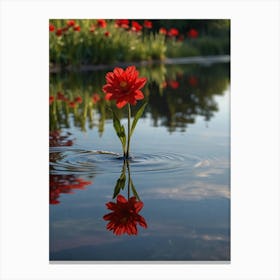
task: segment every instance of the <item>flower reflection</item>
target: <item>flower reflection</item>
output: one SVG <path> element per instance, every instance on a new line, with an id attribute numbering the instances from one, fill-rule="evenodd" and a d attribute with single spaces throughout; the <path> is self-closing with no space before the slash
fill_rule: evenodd
<path id="1" fill-rule="evenodd" d="M 113 211 L 103 216 L 103 220 L 108 221 L 108 223 L 106 227 L 109 231 L 113 231 L 114 234 L 119 235 L 125 234 L 132 235 L 137 235 L 138 233 L 137 224 L 144 228 L 147 228 L 147 224 L 144 218 L 138 213 L 143 209 L 144 203 L 140 199 L 138 194 L 132 181 L 130 173 L 129 160 L 124 160 L 122 171 L 120 176 L 116 183 L 113 198 L 117 197 L 116 198 L 116 202 L 109 201 L 111 202 L 106 203 L 107 209 Z M 127 199 L 119 193 L 125 187 L 126 179 L 126 170 L 128 174 L 127 195 Z M 130 198 L 130 193 L 131 189 L 134 195 Z"/>
<path id="2" fill-rule="evenodd" d="M 58 204 L 61 202 L 57 199 L 59 198 L 61 193 L 73 193 L 73 189 L 84 189 L 85 187 L 86 186 L 91 184 L 91 182 L 90 181 L 86 181 L 80 178 L 76 178 L 76 176 L 72 175 L 71 175 L 50 174 L 50 181 L 49 185 L 50 189 L 49 195 L 50 195 L 49 199 L 49 203 L 52 204 Z"/>
<path id="3" fill-rule="evenodd" d="M 72 135 L 69 133 L 64 134 L 59 130 L 54 130 L 49 132 L 49 145 L 50 147 L 67 146 L 72 146 L 74 141 L 68 138 Z"/>
<path id="4" fill-rule="evenodd" d="M 107 229 L 114 232 L 114 234 L 119 235 L 125 234 L 132 235 L 137 235 L 138 231 L 137 228 L 137 224 L 147 229 L 147 224 L 145 220 L 142 216 L 138 214 L 143 207 L 143 202 L 136 200 L 136 197 L 132 197 L 127 200 L 122 195 L 118 195 L 116 203 L 112 202 L 108 202 L 106 205 L 109 210 L 112 210 L 112 212 L 104 216 L 103 219 L 110 222 L 107 225 Z"/>

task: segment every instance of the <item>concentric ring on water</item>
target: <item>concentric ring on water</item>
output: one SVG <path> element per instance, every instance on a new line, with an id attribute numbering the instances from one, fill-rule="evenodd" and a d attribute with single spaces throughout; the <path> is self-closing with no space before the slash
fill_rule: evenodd
<path id="1" fill-rule="evenodd" d="M 123 165 L 122 155 L 120 154 L 108 151 L 86 150 L 61 147 L 50 147 L 50 172 L 53 174 L 59 173 L 60 174 L 85 174 L 90 175 L 112 173 L 120 173 Z M 170 172 L 175 170 L 180 171 L 186 170 L 186 168 L 192 168 L 197 161 L 199 159 L 193 156 L 188 156 L 166 152 L 168 153 L 153 154 L 141 153 L 133 155 L 129 161 L 131 172 Z"/>

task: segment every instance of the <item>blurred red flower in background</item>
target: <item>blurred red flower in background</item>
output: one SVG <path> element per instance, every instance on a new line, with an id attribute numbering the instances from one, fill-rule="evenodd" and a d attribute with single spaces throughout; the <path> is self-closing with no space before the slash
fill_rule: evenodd
<path id="1" fill-rule="evenodd" d="M 73 101 L 72 101 L 68 103 L 68 106 L 71 108 L 75 108 L 76 107 L 76 103 Z"/>
<path id="2" fill-rule="evenodd" d="M 78 31 L 78 33 L 81 29 L 79 25 L 75 25 L 77 26 L 74 26 L 74 31 Z"/>
<path id="3" fill-rule="evenodd" d="M 190 29 L 187 34 L 188 37 L 191 38 L 197 38 L 199 34 L 197 30 L 195 29 Z"/>
<path id="4" fill-rule="evenodd" d="M 131 27 L 132 31 L 138 32 L 141 31 L 143 27 L 137 22 L 136 21 L 132 21 L 132 29 Z"/>
<path id="5" fill-rule="evenodd" d="M 74 26 L 75 25 L 75 21 L 73 20 L 68 20 L 67 23 L 68 26 Z"/>
<path id="6" fill-rule="evenodd" d="M 118 19 L 120 20 L 116 20 L 115 23 L 116 27 L 119 27 L 127 29 L 129 28 L 129 20 L 125 19 Z"/>
<path id="7" fill-rule="evenodd" d="M 192 86 L 196 86 L 198 83 L 198 79 L 194 76 L 190 76 L 188 80 L 189 84 Z"/>
<path id="8" fill-rule="evenodd" d="M 53 24 L 49 24 L 49 31 L 52 32 L 55 30 L 55 26 Z"/>
<path id="9" fill-rule="evenodd" d="M 54 96 L 49 96 L 49 103 L 50 105 L 54 102 L 55 98 Z"/>
<path id="10" fill-rule="evenodd" d="M 57 100 L 63 101 L 67 102 L 68 100 L 68 98 L 61 92 L 57 92 Z"/>
<path id="11" fill-rule="evenodd" d="M 140 89 L 143 88 L 147 80 L 145 77 L 139 78 L 138 76 L 139 74 L 135 67 L 136 66 L 130 66 L 125 69 L 120 68 L 116 67 L 113 71 L 106 74 L 106 80 L 107 84 L 103 86 L 103 90 L 106 94 L 105 99 L 108 100 L 116 100 L 116 104 L 118 108 L 122 108 L 124 106 L 128 103 L 133 104 L 131 105 L 136 105 L 137 101 L 143 99 L 144 96 Z"/>
<path id="12" fill-rule="evenodd" d="M 170 80 L 168 83 L 171 88 L 176 89 L 179 87 L 179 82 L 175 80 Z"/>
<path id="13" fill-rule="evenodd" d="M 144 20 L 144 24 L 143 24 L 145 28 L 150 28 L 148 29 L 152 28 L 152 22 L 147 20 Z"/>
<path id="14" fill-rule="evenodd" d="M 110 36 L 110 32 L 107 31 L 103 34 L 107 37 L 109 37 Z"/>
<path id="15" fill-rule="evenodd" d="M 63 33 L 63 31 L 60 27 L 58 30 L 57 28 L 56 34 L 57 36 L 61 36 Z"/>
<path id="16" fill-rule="evenodd" d="M 168 32 L 168 36 L 172 37 L 176 37 L 179 33 L 178 29 L 174 28 L 171 28 Z"/>
<path id="17" fill-rule="evenodd" d="M 95 93 L 94 93 L 92 97 L 93 103 L 97 103 L 100 99 L 100 98 L 99 94 Z"/>
<path id="18" fill-rule="evenodd" d="M 125 234 L 132 235 L 137 235 L 138 231 L 137 224 L 147 229 L 147 224 L 145 220 L 142 216 L 138 214 L 144 206 L 143 202 L 136 200 L 136 197 L 132 197 L 127 200 L 126 198 L 118 194 L 116 202 L 110 202 L 106 203 L 107 208 L 112 211 L 111 213 L 104 215 L 103 219 L 109 222 L 106 228 L 114 233 L 114 234 L 119 235 Z"/>
<path id="19" fill-rule="evenodd" d="M 78 103 L 82 103 L 83 100 L 81 96 L 79 96 L 75 98 L 74 101 Z"/>
<path id="20" fill-rule="evenodd" d="M 159 29 L 159 33 L 165 35 L 167 34 L 167 29 L 162 27 L 162 28 Z"/>
<path id="21" fill-rule="evenodd" d="M 102 19 L 98 19 L 97 22 L 98 27 L 105 28 L 107 25 L 106 20 Z"/>

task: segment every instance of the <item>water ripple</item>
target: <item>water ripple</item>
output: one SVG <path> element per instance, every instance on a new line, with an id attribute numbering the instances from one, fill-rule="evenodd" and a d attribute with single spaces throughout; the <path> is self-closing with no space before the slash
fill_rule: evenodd
<path id="1" fill-rule="evenodd" d="M 122 158 L 120 154 L 108 151 L 94 151 L 78 149 L 59 147 L 52 148 L 50 150 L 50 172 L 53 174 L 84 174 L 91 175 L 111 173 L 120 173 L 123 163 Z M 189 156 L 173 153 L 167 153 L 153 154 L 144 153 L 136 154 L 130 159 L 130 164 L 132 172 L 174 172 L 174 170 L 183 171 L 187 168 L 192 168 L 198 160 L 198 158 L 194 156 Z"/>

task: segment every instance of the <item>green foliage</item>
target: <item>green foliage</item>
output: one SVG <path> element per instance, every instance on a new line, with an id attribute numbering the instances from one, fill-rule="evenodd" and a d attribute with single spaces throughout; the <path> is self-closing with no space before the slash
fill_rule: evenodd
<path id="1" fill-rule="evenodd" d="M 114 111 L 110 109 L 113 114 L 113 125 L 117 135 L 122 143 L 123 153 L 125 153 L 126 149 L 126 138 L 125 129 L 123 125 L 121 125 L 119 118 L 117 116 Z"/>
<path id="2" fill-rule="evenodd" d="M 106 27 L 98 26 L 97 20 L 81 19 L 75 20 L 75 26 L 67 26 L 67 20 L 52 19 L 50 22 L 56 29 L 49 33 L 49 52 L 50 66 L 71 66 L 78 67 L 84 65 L 111 64 L 120 62 L 163 60 L 167 57 L 182 57 L 202 55 L 229 54 L 230 44 L 230 20 L 153 20 L 153 29 L 144 29 L 138 32 L 128 29 L 116 27 L 115 20 L 106 20 Z M 179 36 L 171 36 L 160 34 L 158 30 L 162 27 L 168 29 L 173 28 L 177 28 L 179 32 Z M 196 38 L 188 38 L 187 32 L 194 27 L 198 32 L 199 36 Z M 56 32 L 63 30 L 60 35 Z"/>
<path id="3" fill-rule="evenodd" d="M 145 109 L 147 105 L 147 103 L 144 103 L 140 108 L 135 115 L 132 125 L 130 135 L 131 137 L 133 133 L 139 119 L 142 116 Z"/>
<path id="4" fill-rule="evenodd" d="M 121 189 L 124 189 L 126 181 L 126 167 L 124 163 L 122 170 L 122 172 L 119 178 L 116 183 L 114 190 L 113 199 L 119 194 Z"/>

